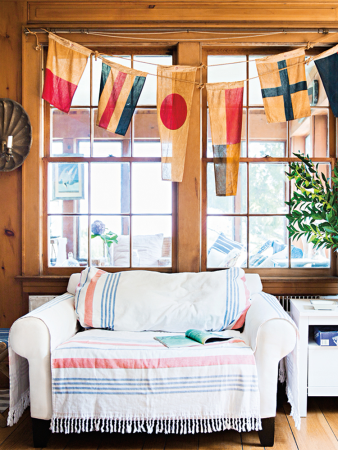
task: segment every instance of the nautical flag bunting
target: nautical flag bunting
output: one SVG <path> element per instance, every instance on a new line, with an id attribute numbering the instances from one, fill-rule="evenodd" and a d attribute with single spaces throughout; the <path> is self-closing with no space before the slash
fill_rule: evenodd
<path id="1" fill-rule="evenodd" d="M 283 122 L 310 116 L 311 112 L 307 89 L 306 77 L 304 64 L 305 58 L 305 49 L 298 49 L 296 50 L 256 60 L 256 64 L 261 86 L 264 106 L 268 123 Z"/>
<path id="2" fill-rule="evenodd" d="M 338 62 L 338 44 L 332 48 L 318 55 L 314 61 L 320 76 L 333 113 L 335 117 L 338 117 L 338 89 L 337 84 Z"/>
<path id="3" fill-rule="evenodd" d="M 72 100 L 76 90 L 86 66 L 88 58 L 92 52 L 88 49 L 80 45 L 59 37 L 49 33 L 49 41 L 47 61 L 44 86 L 42 98 L 47 101 L 52 105 L 65 113 L 69 112 Z"/>
<path id="4" fill-rule="evenodd" d="M 104 59 L 102 65 L 100 91 L 98 108 L 97 125 L 109 131 L 119 135 L 125 135 L 129 126 L 136 106 L 144 85 L 146 79 L 147 73 L 135 70 Z"/>
<path id="5" fill-rule="evenodd" d="M 237 191 L 237 186 L 241 141 L 242 122 L 244 81 L 237 82 L 211 83 L 206 84 L 213 149 L 216 189 L 216 196 L 229 196 L 236 195 Z"/>
<path id="6" fill-rule="evenodd" d="M 162 160 L 162 180 L 169 180 L 177 182 L 181 182 L 183 178 L 190 114 L 197 67 L 183 66 L 158 66 L 157 71 L 158 78 L 157 91 L 157 109 L 158 123 L 161 142 Z"/>

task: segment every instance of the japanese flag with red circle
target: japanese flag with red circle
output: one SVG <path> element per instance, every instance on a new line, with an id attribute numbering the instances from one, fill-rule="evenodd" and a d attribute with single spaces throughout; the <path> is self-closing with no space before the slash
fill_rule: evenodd
<path id="1" fill-rule="evenodd" d="M 161 142 L 162 166 L 162 180 L 181 182 L 183 178 L 190 114 L 197 67 L 183 66 L 158 66 L 157 71 L 158 78 L 157 93 L 157 109 L 158 123 Z"/>

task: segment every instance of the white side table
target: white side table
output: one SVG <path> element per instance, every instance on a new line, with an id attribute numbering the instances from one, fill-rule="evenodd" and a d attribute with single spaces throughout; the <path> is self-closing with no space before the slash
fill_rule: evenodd
<path id="1" fill-rule="evenodd" d="M 338 309 L 333 311 L 315 310 L 308 299 L 291 299 L 290 304 L 290 315 L 295 322 L 299 329 L 300 336 L 299 355 L 299 369 L 300 413 L 301 417 L 306 417 L 307 413 L 307 396 L 338 396 L 338 347 L 327 347 L 317 345 L 313 338 L 313 326 L 318 325 L 338 325 Z M 338 300 L 338 296 L 330 296 L 330 299 Z"/>

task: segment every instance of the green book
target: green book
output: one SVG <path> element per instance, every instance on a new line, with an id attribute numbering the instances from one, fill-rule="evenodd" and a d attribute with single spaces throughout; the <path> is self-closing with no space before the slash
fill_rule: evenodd
<path id="1" fill-rule="evenodd" d="M 241 336 L 239 331 L 231 330 L 224 331 L 219 334 L 203 331 L 194 329 L 190 329 L 186 331 L 185 336 L 180 335 L 166 336 L 162 336 L 154 337 L 154 339 L 158 341 L 168 348 L 175 348 L 195 346 L 202 345 L 214 342 L 221 341 L 225 341 L 235 337 Z"/>

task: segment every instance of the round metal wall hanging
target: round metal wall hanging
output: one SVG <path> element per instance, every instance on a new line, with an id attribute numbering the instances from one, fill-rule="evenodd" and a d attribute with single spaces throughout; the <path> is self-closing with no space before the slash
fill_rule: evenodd
<path id="1" fill-rule="evenodd" d="M 10 99 L 2 98 L 0 101 L 0 140 L 1 144 L 0 157 L 0 172 L 8 172 L 14 170 L 22 165 L 30 150 L 32 142 L 32 129 L 28 115 L 20 104 Z"/>

